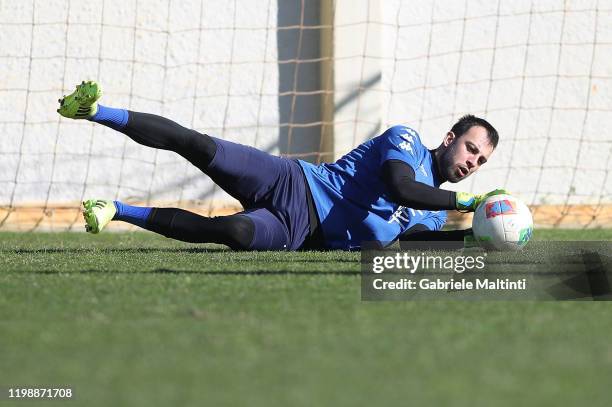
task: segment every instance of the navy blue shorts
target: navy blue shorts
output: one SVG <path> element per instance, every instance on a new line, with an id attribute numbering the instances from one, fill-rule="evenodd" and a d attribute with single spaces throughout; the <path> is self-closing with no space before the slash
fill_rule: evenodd
<path id="1" fill-rule="evenodd" d="M 309 233 L 310 228 L 305 177 L 297 161 L 272 155 L 252 147 L 230 142 L 212 137 L 217 146 L 216 154 L 207 169 L 207 173 L 216 184 L 241 203 L 245 210 L 238 214 L 249 217 L 253 221 L 255 228 L 254 237 L 249 249 L 256 250 L 297 250 L 304 242 Z"/>

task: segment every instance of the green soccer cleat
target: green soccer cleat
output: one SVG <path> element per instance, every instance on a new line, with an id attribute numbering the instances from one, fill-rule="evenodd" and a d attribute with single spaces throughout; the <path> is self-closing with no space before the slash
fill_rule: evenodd
<path id="1" fill-rule="evenodd" d="M 105 200 L 99 200 L 91 199 L 83 202 L 83 215 L 86 223 L 85 228 L 87 232 L 95 234 L 99 233 L 113 218 L 116 212 L 116 208 L 113 201 Z"/>
<path id="2" fill-rule="evenodd" d="M 81 84 L 76 86 L 76 89 L 73 93 L 58 100 L 60 107 L 56 110 L 61 116 L 73 119 L 87 119 L 95 115 L 98 109 L 97 100 L 102 96 L 102 90 L 99 84 L 93 81 L 83 81 Z"/>

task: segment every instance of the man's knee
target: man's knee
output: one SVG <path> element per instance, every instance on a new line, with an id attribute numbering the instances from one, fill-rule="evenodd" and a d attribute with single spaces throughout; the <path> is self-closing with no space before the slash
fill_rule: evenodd
<path id="1" fill-rule="evenodd" d="M 255 226 L 252 220 L 248 216 L 242 215 L 233 215 L 224 217 L 223 223 L 227 230 L 227 238 L 226 245 L 235 250 L 248 250 L 250 247 L 254 237 L 255 231 Z"/>
<path id="2" fill-rule="evenodd" d="M 181 148 L 183 150 L 180 154 L 187 158 L 199 168 L 203 170 L 203 169 L 207 168 L 212 161 L 217 151 L 217 145 L 213 139 L 213 138 L 206 134 L 198 132 L 194 130 L 189 130 L 184 136 Z"/>

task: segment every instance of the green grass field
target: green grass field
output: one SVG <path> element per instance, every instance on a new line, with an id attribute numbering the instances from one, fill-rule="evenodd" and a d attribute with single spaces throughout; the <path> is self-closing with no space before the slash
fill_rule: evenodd
<path id="1" fill-rule="evenodd" d="M 51 405 L 119 406 L 188 405 L 236 406 L 400 405 L 508 406 L 609 405 L 612 370 L 612 304 L 604 302 L 360 302 L 359 253 L 329 252 L 278 253 L 234 253 L 217 246 L 188 245 L 144 233 L 109 233 L 94 237 L 80 233 L 1 233 L 0 290 L 0 386 L 68 386 L 75 392 L 75 400 Z M 536 239 L 612 240 L 612 230 L 586 231 L 538 231 Z"/>

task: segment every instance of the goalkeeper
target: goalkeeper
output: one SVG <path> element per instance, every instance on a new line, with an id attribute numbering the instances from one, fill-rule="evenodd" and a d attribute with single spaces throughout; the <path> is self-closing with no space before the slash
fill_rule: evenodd
<path id="1" fill-rule="evenodd" d="M 101 87 L 92 81 L 79 84 L 73 93 L 60 99 L 58 113 L 66 118 L 91 120 L 121 132 L 142 145 L 176 152 L 206 174 L 218 185 L 242 204 L 244 211 L 229 216 L 207 217 L 176 208 L 136 207 L 117 201 L 95 199 L 84 201 L 84 213 L 87 232 L 98 233 L 111 221 L 124 221 L 171 238 L 189 242 L 223 244 L 237 250 L 360 249 L 362 242 L 373 241 L 386 245 L 397 240 L 416 238 L 446 240 L 469 239 L 469 231 L 439 232 L 446 221 L 446 210 L 473 211 L 485 197 L 501 191 L 494 191 L 486 195 L 447 191 L 438 187 L 444 182 L 459 182 L 475 172 L 489 159 L 498 142 L 498 132 L 486 121 L 471 115 L 463 116 L 445 136 L 438 148 L 430 151 L 422 144 L 416 130 L 403 126 L 392 127 L 379 136 L 361 144 L 334 163 L 315 165 L 302 161 L 273 156 L 254 148 L 215 138 L 183 127 L 163 117 L 104 106 L 97 102 L 101 95 Z"/>

